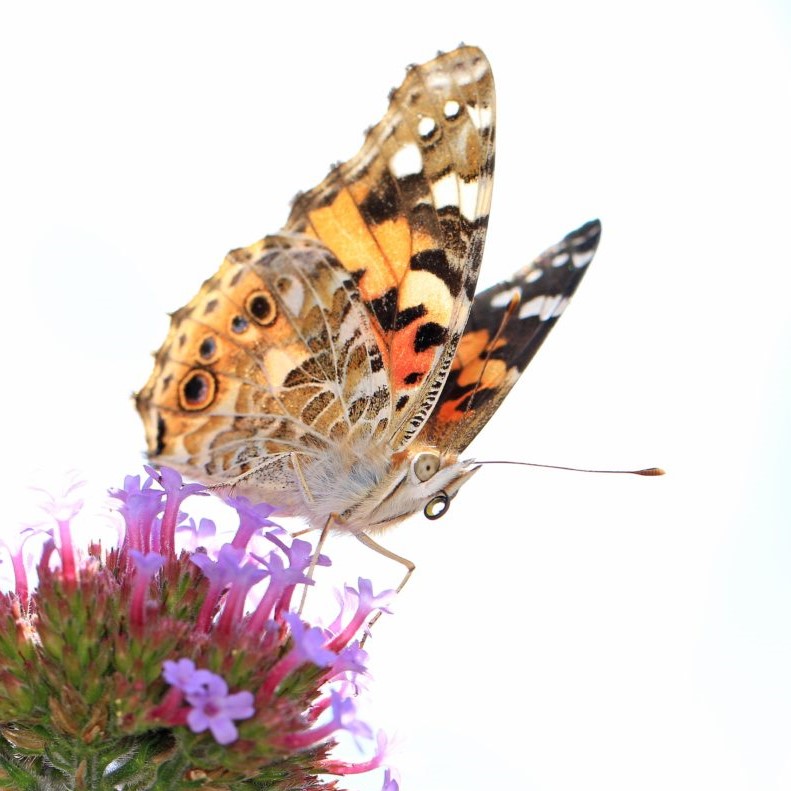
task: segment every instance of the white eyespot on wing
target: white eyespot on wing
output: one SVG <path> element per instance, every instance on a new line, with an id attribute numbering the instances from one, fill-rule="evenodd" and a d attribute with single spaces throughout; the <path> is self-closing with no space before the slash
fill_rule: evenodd
<path id="1" fill-rule="evenodd" d="M 403 178 L 421 173 L 423 169 L 423 161 L 421 153 L 417 145 L 412 142 L 403 146 L 394 153 L 390 159 L 389 164 L 389 168 L 393 176 L 397 179 Z"/>
<path id="2" fill-rule="evenodd" d="M 461 108 L 460 103 L 452 99 L 445 102 L 443 109 L 444 114 L 446 119 L 451 120 L 457 118 L 460 112 Z"/>
<path id="3" fill-rule="evenodd" d="M 492 308 L 504 308 L 508 306 L 513 298 L 521 299 L 522 292 L 520 287 L 515 286 L 497 294 L 491 299 L 490 304 Z"/>
<path id="4" fill-rule="evenodd" d="M 436 123 L 432 118 L 425 116 L 418 121 L 417 130 L 421 138 L 426 139 L 430 137 L 433 134 L 437 127 Z"/>

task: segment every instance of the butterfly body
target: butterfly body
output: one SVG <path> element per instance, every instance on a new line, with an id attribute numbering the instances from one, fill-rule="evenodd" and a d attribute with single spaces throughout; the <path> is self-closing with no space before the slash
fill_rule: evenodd
<path id="1" fill-rule="evenodd" d="M 214 486 L 233 486 L 237 492 L 275 504 L 283 514 L 303 517 L 311 526 L 374 533 L 437 501 L 446 504 L 477 469 L 475 462 L 458 458 L 502 400 L 564 308 L 593 254 L 599 235 L 598 223 L 588 223 L 506 282 L 474 296 L 488 217 L 494 161 L 494 89 L 489 65 L 480 50 L 467 46 L 409 71 L 382 121 L 370 130 L 358 155 L 335 168 L 316 189 L 298 196 L 284 230 L 231 253 L 190 302 L 172 316 L 171 331 L 156 357 L 154 371 L 136 400 L 145 425 L 150 458 Z"/>

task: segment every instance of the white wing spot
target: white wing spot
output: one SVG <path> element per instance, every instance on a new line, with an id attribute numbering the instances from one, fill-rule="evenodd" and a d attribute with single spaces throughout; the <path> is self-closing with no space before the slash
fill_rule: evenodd
<path id="1" fill-rule="evenodd" d="M 539 316 L 544 302 L 544 296 L 538 296 L 523 304 L 520 308 L 518 315 L 519 319 L 525 319 L 530 317 Z"/>
<path id="2" fill-rule="evenodd" d="M 482 60 L 477 63 L 471 63 L 467 69 L 456 75 L 456 82 L 460 85 L 466 85 L 480 80 L 487 74 L 489 70 L 485 61 Z"/>
<path id="3" fill-rule="evenodd" d="M 530 271 L 524 279 L 528 283 L 533 283 L 540 279 L 543 275 L 543 270 L 537 268 Z"/>
<path id="4" fill-rule="evenodd" d="M 555 296 L 549 296 L 545 297 L 544 304 L 541 309 L 539 314 L 539 318 L 541 321 L 545 321 L 557 315 L 558 315 L 558 310 L 563 299 L 562 295 Z"/>
<path id="5" fill-rule="evenodd" d="M 422 117 L 418 123 L 417 129 L 421 138 L 426 139 L 430 137 L 437 128 L 435 121 L 429 117 Z"/>
<path id="6" fill-rule="evenodd" d="M 558 254 L 553 258 L 552 262 L 552 266 L 556 268 L 561 267 L 565 265 L 569 262 L 570 258 L 569 254 L 567 252 L 563 252 Z"/>
<path id="7" fill-rule="evenodd" d="M 471 221 L 477 220 L 480 215 L 478 211 L 479 197 L 483 194 L 479 188 L 479 183 L 477 179 L 467 182 L 460 179 L 458 185 L 460 201 L 459 209 L 461 214 L 467 219 Z"/>
<path id="8" fill-rule="evenodd" d="M 467 111 L 473 124 L 477 130 L 483 130 L 491 128 L 492 118 L 491 108 L 487 106 L 477 106 L 469 104 L 467 106 Z"/>
<path id="9" fill-rule="evenodd" d="M 475 219 L 482 217 L 487 215 L 491 204 L 493 180 L 489 177 L 483 176 L 477 184 L 478 196 L 475 214 Z"/>
<path id="10" fill-rule="evenodd" d="M 564 296 L 559 301 L 553 313 L 553 316 L 556 317 L 560 316 L 565 310 L 569 302 L 570 297 Z"/>
<path id="11" fill-rule="evenodd" d="M 424 77 L 426 84 L 428 88 L 440 92 L 450 87 L 452 83 L 450 77 L 447 73 L 440 71 L 432 71 L 426 73 Z"/>
<path id="12" fill-rule="evenodd" d="M 522 294 L 521 288 L 517 286 L 497 294 L 491 299 L 490 305 L 494 308 L 502 308 L 507 307 L 515 296 L 520 299 Z"/>
<path id="13" fill-rule="evenodd" d="M 448 100 L 445 104 L 443 110 L 446 119 L 453 120 L 458 117 L 460 112 L 461 108 L 458 102 L 454 100 Z"/>
<path id="14" fill-rule="evenodd" d="M 413 143 L 408 143 L 394 153 L 389 162 L 389 168 L 393 175 L 398 179 L 403 178 L 407 176 L 419 174 L 423 169 L 423 160 L 419 149 L 417 145 Z"/>
<path id="15" fill-rule="evenodd" d="M 281 300 L 290 313 L 295 316 L 300 316 L 304 302 L 304 287 L 302 283 L 291 278 L 283 277 L 278 280 L 278 287 Z"/>
<path id="16" fill-rule="evenodd" d="M 592 259 L 594 254 L 589 251 L 580 253 L 576 252 L 572 253 L 572 260 L 575 268 L 580 269 L 588 265 Z"/>
<path id="17" fill-rule="evenodd" d="M 437 209 L 449 206 L 458 207 L 459 203 L 459 189 L 458 178 L 455 173 L 451 172 L 431 184 L 431 189 L 435 206 Z"/>
<path id="18" fill-rule="evenodd" d="M 522 305 L 518 315 L 519 319 L 525 319 L 531 317 L 538 317 L 540 321 L 545 321 L 560 315 L 568 304 L 569 298 L 562 295 L 556 295 L 554 296 L 538 296 L 527 302 Z"/>

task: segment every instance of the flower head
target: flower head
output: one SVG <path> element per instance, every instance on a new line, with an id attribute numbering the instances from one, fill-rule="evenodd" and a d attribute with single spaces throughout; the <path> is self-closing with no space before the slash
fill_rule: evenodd
<path id="1" fill-rule="evenodd" d="M 37 589 L 29 589 L 23 555 L 12 543 L 16 590 L 0 596 L 0 757 L 1 788 L 66 787 L 88 766 L 103 788 L 149 787 L 193 788 L 198 777 L 211 776 L 213 788 L 232 788 L 256 779 L 272 790 L 334 788 L 336 782 L 322 777 L 368 771 L 383 765 L 384 753 L 378 748 L 370 759 L 347 764 L 330 756 L 341 731 L 363 741 L 372 739 L 372 729 L 357 717 L 352 679 L 365 673 L 367 655 L 355 639 L 369 613 L 383 608 L 387 595 L 374 596 L 370 582 L 360 579 L 358 591 L 346 592 L 351 604 L 327 630 L 307 623 L 290 608 L 294 588 L 310 584 L 311 567 L 330 563 L 323 555 L 315 561 L 309 543 L 291 539 L 267 518 L 273 509 L 238 498 L 232 502 L 241 523 L 233 543 L 216 546 L 214 524 L 195 525 L 181 509 L 186 499 L 205 490 L 170 470 L 148 469 L 149 477 L 128 476 L 122 488 L 111 491 L 127 529 L 118 546 L 102 552 L 97 543 L 83 553 L 75 551 L 69 525 L 81 504 L 60 502 L 47 508 L 55 524 L 42 550 Z M 193 537 L 200 531 L 201 550 L 176 552 L 174 537 L 182 522 Z M 248 541 L 263 529 L 274 549 L 262 557 L 246 551 Z M 73 763 L 53 761 L 52 756 L 73 756 Z M 61 563 L 48 561 L 56 553 Z"/>

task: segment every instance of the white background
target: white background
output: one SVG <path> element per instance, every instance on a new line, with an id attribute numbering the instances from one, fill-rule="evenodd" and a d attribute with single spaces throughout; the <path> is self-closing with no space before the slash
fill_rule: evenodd
<path id="1" fill-rule="evenodd" d="M 185 303 L 228 251 L 278 229 L 294 193 L 320 181 L 330 163 L 354 153 L 364 128 L 379 118 L 404 66 L 465 41 L 486 49 L 498 86 L 497 180 L 481 285 L 503 278 L 582 221 L 598 215 L 605 229 L 599 253 L 572 306 L 501 410 L 470 449 L 474 456 L 600 467 L 664 466 L 665 479 L 597 476 L 492 466 L 477 475 L 439 523 L 416 518 L 386 537 L 385 544 L 417 562 L 417 574 L 371 641 L 375 724 L 395 734 L 402 789 L 426 791 L 633 789 L 787 789 L 791 784 L 791 526 L 788 484 L 791 323 L 788 309 L 791 152 L 791 19 L 781 0 L 554 3 L 399 3 L 45 3 L 6 5 L 0 24 L 0 202 L 4 530 L 12 529 L 25 484 L 77 467 L 101 489 L 138 469 L 144 438 L 129 395 L 143 384 L 168 324 L 165 313 Z M 347 579 L 373 575 L 379 588 L 393 585 L 401 570 L 340 538 L 329 549 Z M 351 788 L 378 788 L 381 779 L 350 778 Z"/>

